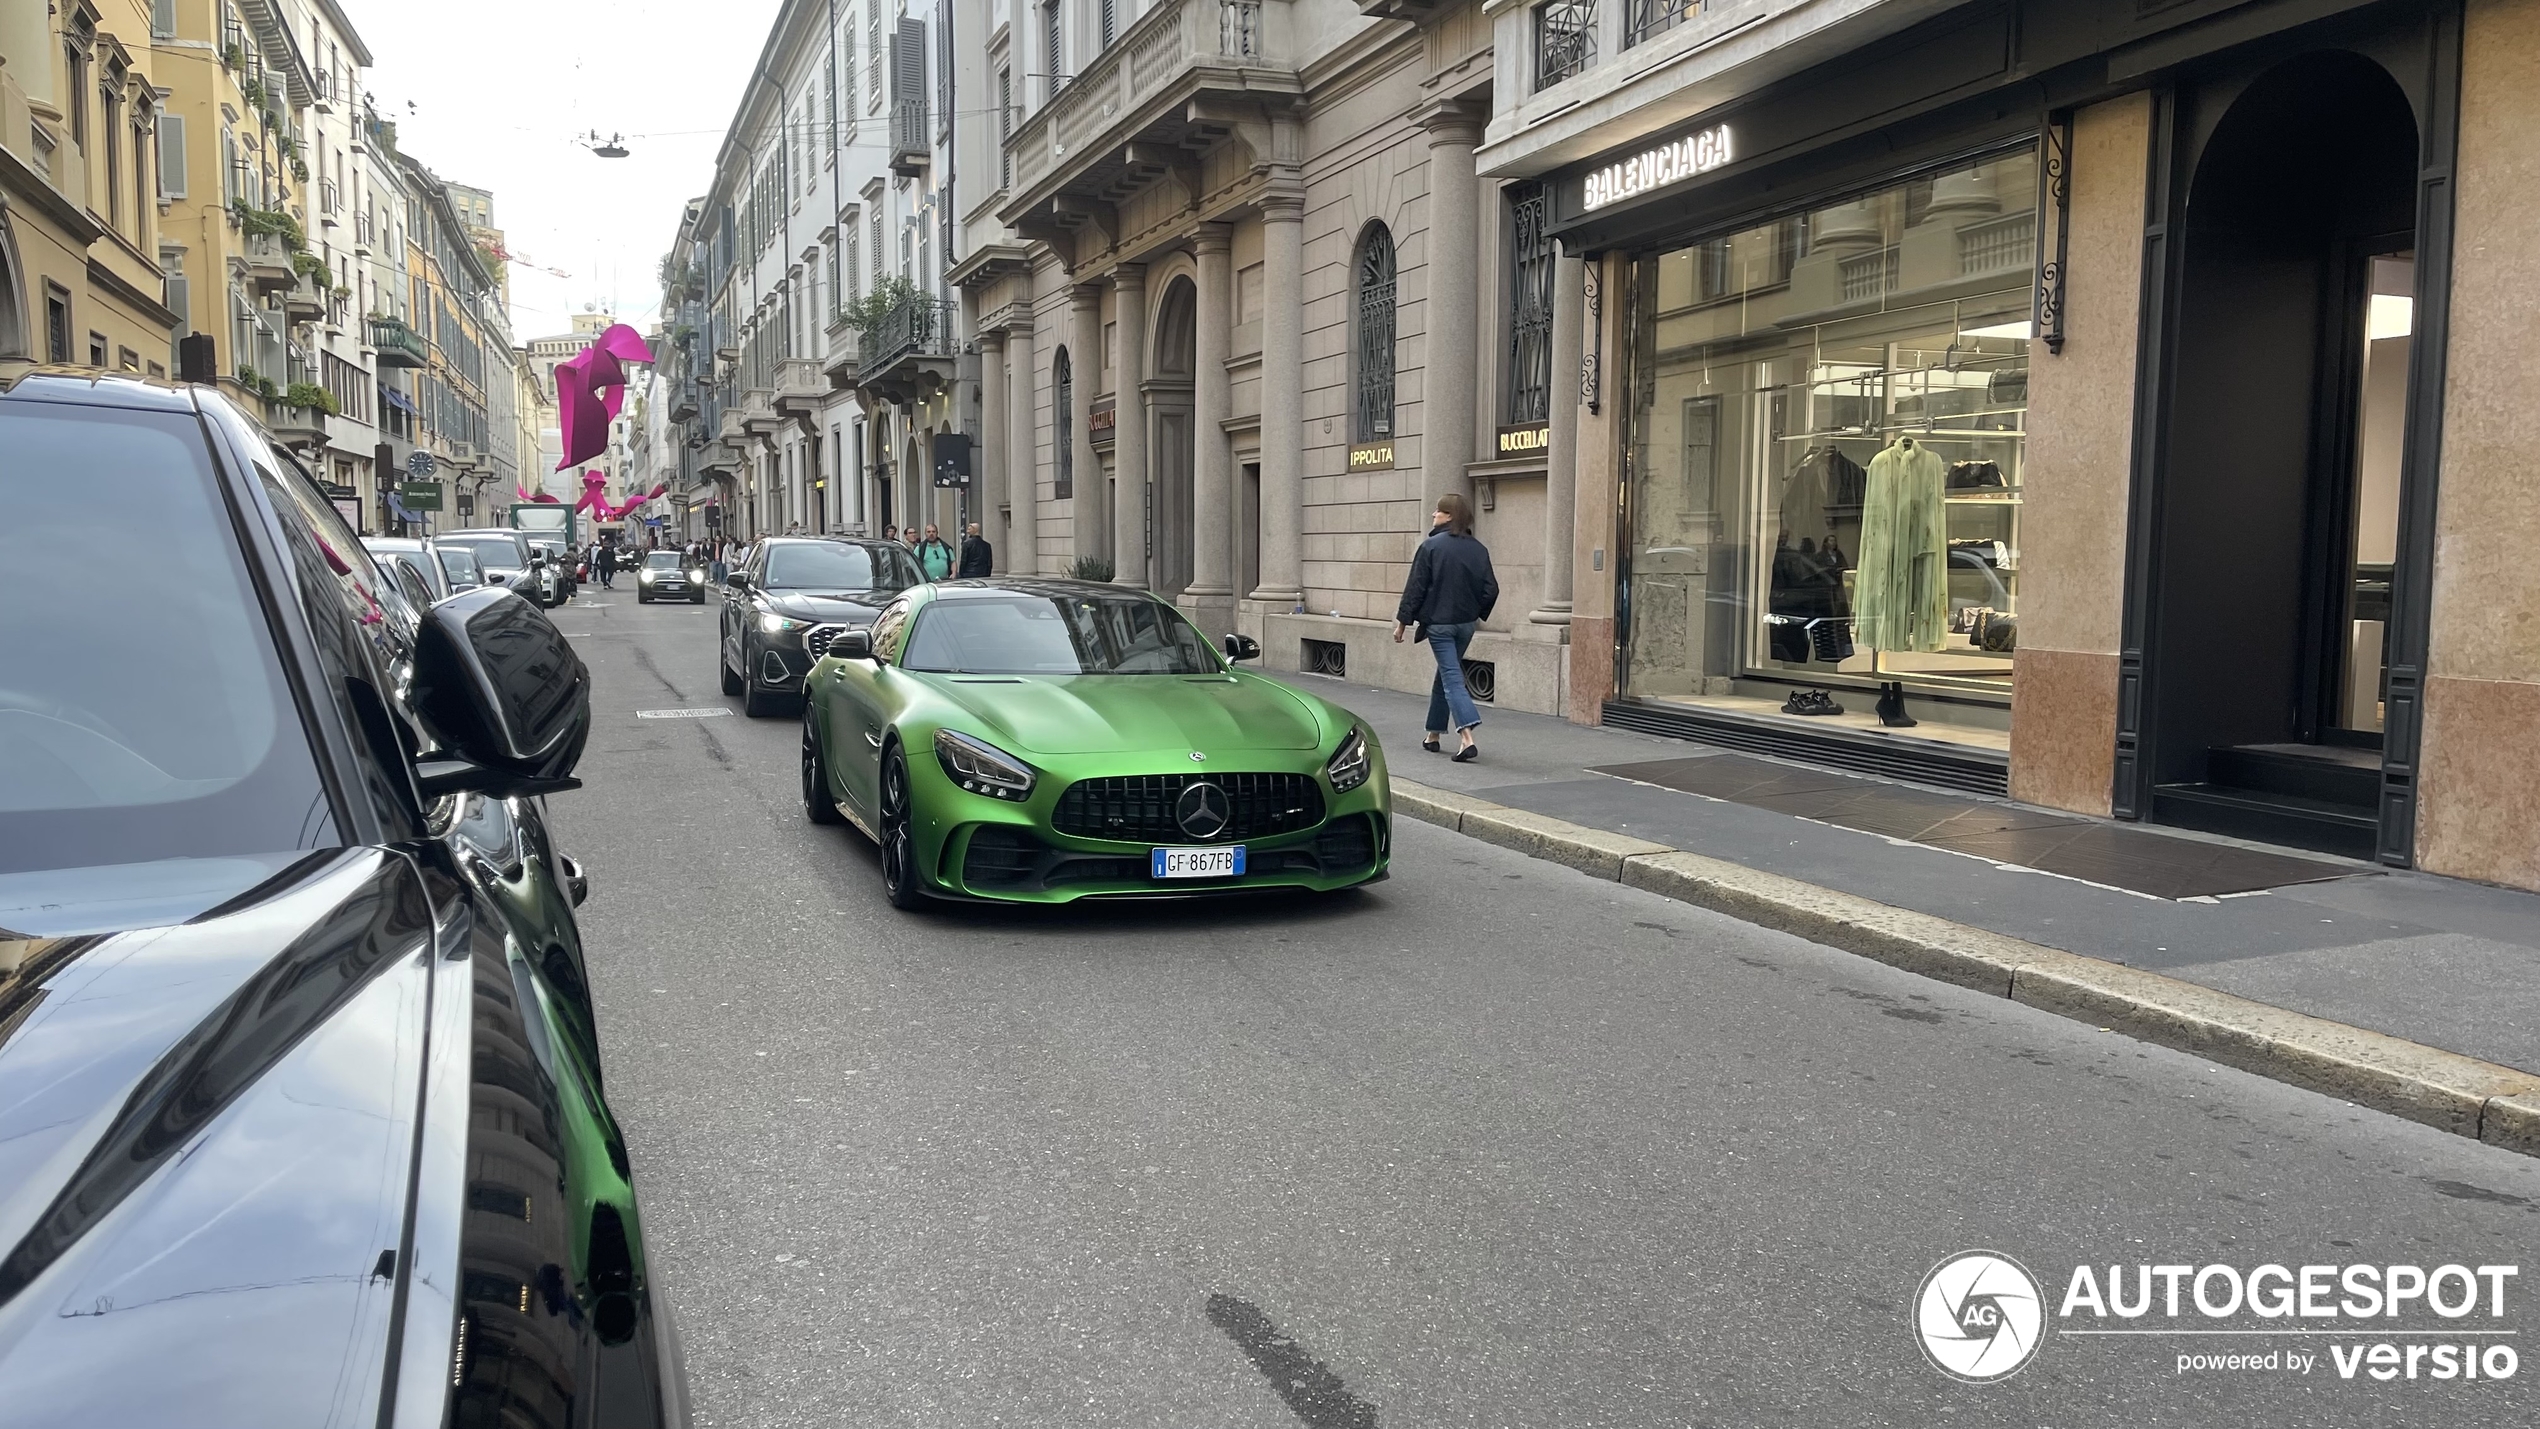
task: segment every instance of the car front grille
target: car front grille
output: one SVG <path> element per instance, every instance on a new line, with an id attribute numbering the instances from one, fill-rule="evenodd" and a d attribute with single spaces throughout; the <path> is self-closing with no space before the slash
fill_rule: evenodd
<path id="1" fill-rule="evenodd" d="M 1077 782 L 1062 793 L 1052 817 L 1052 827 L 1062 834 L 1082 838 L 1157 843 L 1228 842 L 1279 835 L 1310 828 L 1324 819 L 1324 806 L 1319 784 L 1311 775 L 1276 773 L 1179 773 L 1090 779 Z M 1181 826 L 1175 814 L 1184 791 L 1198 783 L 1213 783 L 1225 793 L 1232 818 L 1225 830 L 1201 841 Z"/>
<path id="2" fill-rule="evenodd" d="M 811 659 L 817 661 L 825 656 L 831 644 L 852 627 L 845 624 L 823 624 L 815 626 L 806 633 L 805 644 Z"/>

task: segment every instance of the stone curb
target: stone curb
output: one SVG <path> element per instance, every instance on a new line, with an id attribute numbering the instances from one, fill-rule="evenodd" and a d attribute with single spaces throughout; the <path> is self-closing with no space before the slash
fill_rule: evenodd
<path id="1" fill-rule="evenodd" d="M 1747 867 L 1397 779 L 1390 791 L 1397 814 L 1942 981 L 1994 995 L 2520 1153 L 2540 1157 L 2540 1075 L 2238 997 L 2164 975 L 2029 942 Z"/>

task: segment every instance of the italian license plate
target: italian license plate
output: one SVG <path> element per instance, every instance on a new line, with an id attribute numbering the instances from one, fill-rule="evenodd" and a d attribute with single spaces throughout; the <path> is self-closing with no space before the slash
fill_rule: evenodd
<path id="1" fill-rule="evenodd" d="M 1205 848 L 1152 848 L 1151 853 L 1152 877 L 1159 880 L 1209 878 L 1242 876 L 1246 870 L 1246 851 L 1243 845 Z"/>

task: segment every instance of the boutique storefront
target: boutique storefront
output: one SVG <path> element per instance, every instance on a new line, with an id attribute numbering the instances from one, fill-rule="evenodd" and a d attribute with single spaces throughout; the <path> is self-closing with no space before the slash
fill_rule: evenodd
<path id="1" fill-rule="evenodd" d="M 2462 434 L 2501 422 L 2496 393 L 2464 410 L 2454 295 L 2463 264 L 2500 285 L 2515 282 L 2455 215 L 2528 179 L 2514 133 L 2536 116 L 2540 6 L 2223 4 L 1968 6 L 1556 172 L 1554 232 L 1592 275 L 1581 431 L 1581 552 L 1582 610 L 1610 601 L 1611 665 L 1573 654 L 1596 687 L 1572 691 L 1607 722 L 1841 768 L 2533 886 L 2540 854 L 2492 847 L 2457 812 L 2497 803 L 2457 766 L 2468 729 L 2527 719 L 2524 748 L 2540 742 L 2540 693 L 2525 674 L 2446 686 L 2443 631 L 2454 613 L 2540 660 L 2540 578 L 2513 576 L 2510 620 L 2485 619 L 2437 561 L 2518 476 L 2470 453 Z M 2493 143 L 2458 140 L 2468 115 L 2494 111 Z M 2540 799 L 2540 755 L 2512 776 Z"/>

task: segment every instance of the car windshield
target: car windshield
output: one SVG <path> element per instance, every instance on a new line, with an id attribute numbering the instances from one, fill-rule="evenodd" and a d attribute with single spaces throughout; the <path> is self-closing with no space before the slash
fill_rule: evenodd
<path id="1" fill-rule="evenodd" d="M 934 601 L 922 610 L 901 662 L 904 669 L 934 672 L 1059 675 L 1216 674 L 1223 668 L 1205 638 L 1173 609 L 1146 597 L 1091 595 L 1036 597 L 1017 594 L 1000 598 L 967 597 Z"/>
<path id="2" fill-rule="evenodd" d="M 677 570 L 680 564 L 677 553 L 668 551 L 655 551 L 648 554 L 645 558 L 644 564 L 647 569 L 658 570 Z"/>
<path id="3" fill-rule="evenodd" d="M 434 538 L 443 546 L 464 549 L 472 553 L 480 567 L 487 569 L 521 569 L 525 564 L 521 543 L 514 538 L 495 536 L 475 536 L 455 535 Z"/>
<path id="4" fill-rule="evenodd" d="M 768 550 L 764 586 L 775 589 L 828 589 L 895 592 L 921 582 L 925 578 L 905 552 L 893 547 L 870 547 L 832 542 L 785 543 Z"/>
<path id="5" fill-rule="evenodd" d="M 178 416 L 0 403 L 0 587 L 0 873 L 261 853 L 331 845 L 334 830 L 307 734 L 291 697 L 195 420 Z M 135 512 L 187 539 L 154 542 L 148 559 L 123 562 L 110 580 L 96 578 L 95 554 L 129 545 Z"/>
<path id="6" fill-rule="evenodd" d="M 473 553 L 467 549 L 436 543 L 436 552 L 446 576 L 453 582 L 463 581 L 481 583 L 482 578 L 479 566 Z"/>

